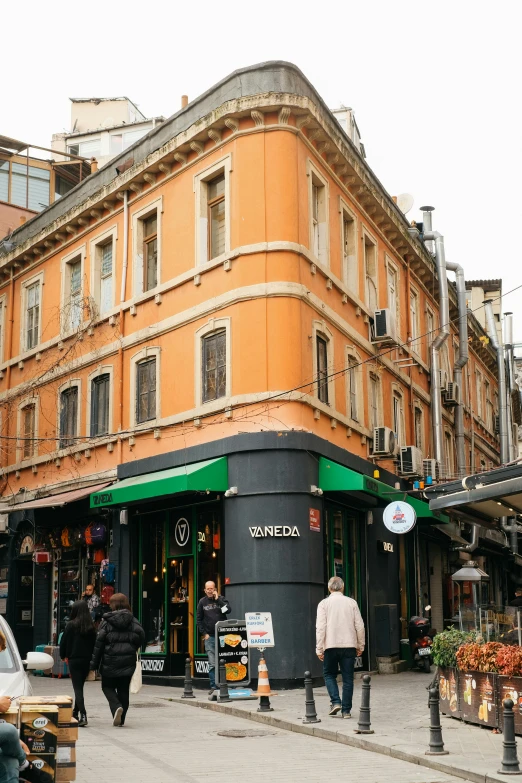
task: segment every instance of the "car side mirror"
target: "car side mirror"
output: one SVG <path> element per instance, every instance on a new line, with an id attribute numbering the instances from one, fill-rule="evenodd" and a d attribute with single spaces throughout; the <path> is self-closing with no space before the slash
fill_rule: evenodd
<path id="1" fill-rule="evenodd" d="M 26 670 L 41 670 L 45 671 L 50 669 L 54 666 L 54 661 L 53 657 L 46 653 L 42 652 L 28 652 L 25 660 L 22 662 Z"/>

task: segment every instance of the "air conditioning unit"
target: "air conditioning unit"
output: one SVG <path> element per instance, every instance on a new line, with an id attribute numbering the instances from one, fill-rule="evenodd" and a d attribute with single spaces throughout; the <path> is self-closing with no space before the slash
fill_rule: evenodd
<path id="1" fill-rule="evenodd" d="M 423 469 L 422 474 L 425 479 L 430 475 L 433 481 L 438 481 L 440 478 L 440 463 L 435 459 L 429 458 L 431 459 L 423 459 Z"/>
<path id="2" fill-rule="evenodd" d="M 448 376 L 448 372 L 445 370 L 439 369 L 440 388 L 441 392 L 443 392 L 447 391 L 449 379 Z"/>
<path id="3" fill-rule="evenodd" d="M 373 455 L 392 456 L 396 454 L 396 433 L 387 427 L 375 427 L 373 434 Z"/>
<path id="4" fill-rule="evenodd" d="M 390 309 L 382 309 L 374 312 L 374 318 L 372 342 L 380 344 L 398 344 L 395 316 Z"/>
<path id="5" fill-rule="evenodd" d="M 399 472 L 401 476 L 419 477 L 423 477 L 423 459 L 421 450 L 414 446 L 400 447 L 399 457 L 400 461 L 400 467 Z"/>
<path id="6" fill-rule="evenodd" d="M 455 406 L 460 404 L 460 388 L 458 384 L 454 382 L 448 382 L 446 391 L 444 395 L 444 401 L 445 405 L 450 406 Z"/>

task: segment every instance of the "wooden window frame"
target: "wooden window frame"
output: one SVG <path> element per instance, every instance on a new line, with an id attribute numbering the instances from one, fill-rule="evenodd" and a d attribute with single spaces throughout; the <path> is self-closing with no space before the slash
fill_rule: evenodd
<path id="1" fill-rule="evenodd" d="M 112 378 L 109 372 L 99 374 L 90 380 L 90 437 L 100 437 L 107 436 L 110 432 L 110 410 L 111 384 Z M 106 405 L 106 412 L 104 416 L 106 419 L 106 427 L 104 431 L 98 431 L 97 425 L 98 421 L 99 395 L 99 390 L 103 382 L 107 386 Z"/>
<path id="2" fill-rule="evenodd" d="M 143 262 L 143 270 L 142 288 L 144 294 L 156 288 L 159 282 L 158 277 L 158 225 L 159 221 L 158 217 L 157 210 L 153 210 L 150 214 L 142 218 L 143 230 L 142 246 Z M 150 248 L 153 243 L 155 243 L 154 275 L 155 279 L 154 285 L 148 287 L 149 269 L 149 258 Z M 145 234 L 147 224 L 153 217 L 156 221 L 156 230 L 150 234 Z"/>
<path id="3" fill-rule="evenodd" d="M 80 389 L 78 384 L 72 384 L 62 388 L 59 392 L 59 448 L 62 449 L 76 445 L 78 437 L 80 413 Z M 71 405 L 68 401 L 76 397 L 76 408 L 74 412 L 74 418 L 72 432 L 65 432 L 64 427 L 66 426 L 64 408 L 66 399 L 67 401 L 67 406 Z M 72 415 L 67 410 L 67 418 Z"/>
<path id="4" fill-rule="evenodd" d="M 156 356 L 148 356 L 137 362 L 135 370 L 136 374 L 135 419 L 137 425 L 144 424 L 151 421 L 155 421 L 157 417 L 157 409 L 156 411 L 157 401 L 158 371 L 158 364 Z M 154 364 L 154 389 L 148 389 L 144 392 L 140 391 L 140 372 L 144 367 Z M 149 415 L 145 418 L 140 418 L 139 412 L 140 410 L 140 400 L 143 393 L 148 395 L 148 409 L 150 405 L 151 394 L 154 400 L 154 408 L 153 415 Z M 149 414 L 152 411 L 148 410 Z"/>
<path id="5" fill-rule="evenodd" d="M 227 370 L 227 358 L 226 354 L 227 348 L 226 329 L 222 328 L 203 337 L 201 345 L 202 355 L 201 360 L 202 376 L 201 380 L 202 398 L 203 403 L 213 402 L 227 396 L 226 392 L 227 384 L 226 376 Z M 207 392 L 208 376 L 207 365 L 207 351 L 211 341 L 216 341 L 216 357 L 218 353 L 217 341 L 219 337 L 224 343 L 225 358 L 223 363 L 225 374 L 225 388 L 222 394 L 218 394 L 218 375 L 220 366 L 216 360 L 215 375 L 215 388 L 216 392 L 214 396 L 209 396 Z"/>
<path id="6" fill-rule="evenodd" d="M 225 210 L 224 219 L 224 230 L 226 235 L 227 210 L 226 191 L 226 177 L 224 169 L 214 177 L 206 182 L 207 194 L 207 235 L 208 261 L 212 261 L 224 254 L 226 245 L 226 237 L 223 242 L 224 246 L 223 250 L 219 253 L 214 253 L 212 243 L 212 209 L 223 202 Z M 210 185 L 219 179 L 222 179 L 224 184 L 223 193 L 211 199 L 208 195 Z"/>

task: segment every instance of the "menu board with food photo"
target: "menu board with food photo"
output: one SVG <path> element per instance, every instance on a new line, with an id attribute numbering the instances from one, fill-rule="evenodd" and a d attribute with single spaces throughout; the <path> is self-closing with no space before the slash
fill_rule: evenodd
<path id="1" fill-rule="evenodd" d="M 458 699 L 458 671 L 448 667 L 439 667 L 439 688 L 440 710 L 442 714 L 449 715 L 453 717 L 460 717 L 460 713 Z"/>
<path id="2" fill-rule="evenodd" d="M 514 705 L 513 710 L 514 714 L 515 730 L 515 734 L 522 734 L 522 677 L 510 677 L 498 676 L 498 686 L 499 702 L 498 706 L 499 712 L 499 721 L 501 728 L 503 724 L 503 701 L 508 698 L 512 700 Z"/>
<path id="3" fill-rule="evenodd" d="M 248 647 L 246 626 L 245 621 L 222 621 L 216 624 L 216 651 L 217 655 L 216 676 L 216 681 L 219 685 L 219 665 L 223 662 L 225 666 L 227 684 L 231 687 L 247 685 L 250 681 L 249 649 Z"/>
<path id="4" fill-rule="evenodd" d="M 461 712 L 463 720 L 473 723 L 495 727 L 497 722 L 496 675 L 490 673 L 470 672 L 460 674 L 460 683 L 459 688 L 461 700 Z"/>

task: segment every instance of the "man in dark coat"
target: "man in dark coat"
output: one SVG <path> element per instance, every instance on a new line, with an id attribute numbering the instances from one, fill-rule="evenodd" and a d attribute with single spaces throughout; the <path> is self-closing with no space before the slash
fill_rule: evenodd
<path id="1" fill-rule="evenodd" d="M 144 645 L 145 635 L 143 628 L 132 614 L 128 600 L 124 594 L 116 593 L 110 599 L 110 612 L 104 615 L 97 636 L 90 667 L 94 670 L 100 670 L 102 677 L 102 689 L 108 701 L 113 717 L 113 726 L 123 726 L 129 705 L 130 682 L 137 666 L 137 651 Z"/>
<path id="2" fill-rule="evenodd" d="M 216 623 L 220 620 L 225 620 L 227 615 L 231 610 L 230 605 L 225 597 L 218 595 L 215 583 L 212 581 L 207 581 L 204 588 L 205 596 L 200 599 L 197 608 L 197 627 L 204 641 L 204 647 L 208 657 L 209 669 L 210 690 L 209 693 L 212 694 L 216 687 L 215 676 L 215 629 Z"/>

